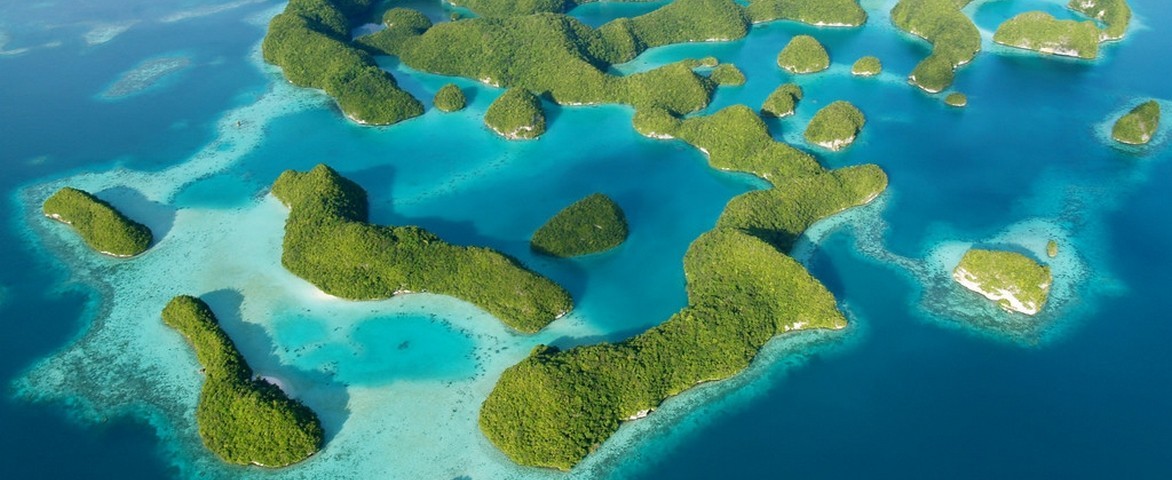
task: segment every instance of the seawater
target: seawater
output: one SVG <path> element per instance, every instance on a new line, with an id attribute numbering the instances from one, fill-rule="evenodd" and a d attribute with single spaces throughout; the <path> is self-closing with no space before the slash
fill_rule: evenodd
<path id="1" fill-rule="evenodd" d="M 551 130 L 537 142 L 505 142 L 483 127 L 480 115 L 502 90 L 411 70 L 390 59 L 382 64 L 426 104 L 441 85 L 453 80 L 470 95 L 470 109 L 452 115 L 435 112 L 391 128 L 350 125 L 320 93 L 290 87 L 257 57 L 264 24 L 283 5 L 261 1 L 216 4 L 96 2 L 78 10 L 64 4 L 2 5 L 21 22 L 0 23 L 7 55 L 0 57 L 1 136 L 5 195 L 0 311 L 9 335 L 0 336 L 0 377 L 9 388 L 0 407 L 5 477 L 561 478 L 564 474 L 514 466 L 478 433 L 475 416 L 500 373 L 542 342 L 565 346 L 620 340 L 655 325 L 686 304 L 681 260 L 689 242 L 712 226 L 728 198 L 764 186 L 753 178 L 711 170 L 700 153 L 679 142 L 644 139 L 631 130 L 629 107 L 548 107 Z M 744 375 L 680 394 L 645 420 L 629 423 L 569 476 L 577 478 L 803 477 L 808 478 L 1168 477 L 1172 427 L 1168 324 L 1161 321 L 1172 232 L 1160 179 L 1170 174 L 1165 132 L 1149 147 L 1122 150 L 1108 140 L 1109 122 L 1143 98 L 1172 99 L 1163 73 L 1172 38 L 1159 32 L 1172 8 L 1153 0 L 1134 0 L 1136 16 L 1128 40 L 1107 45 L 1096 63 L 1036 57 L 995 47 L 990 35 L 1001 21 L 1029 8 L 1064 14 L 1060 2 L 978 2 L 966 8 L 985 35 L 985 52 L 958 74 L 955 89 L 969 94 L 970 107 L 955 110 L 905 84 L 906 73 L 929 51 L 924 43 L 895 31 L 886 15 L 892 2 L 867 0 L 870 23 L 859 30 L 818 29 L 782 21 L 758 26 L 742 41 L 657 48 L 615 70 L 630 73 L 681 59 L 711 55 L 740 66 L 748 84 L 719 89 L 709 112 L 740 102 L 756 108 L 777 84 L 794 80 L 807 91 L 795 117 L 769 122 L 776 137 L 805 149 L 800 132 L 818 107 L 842 98 L 857 104 L 869 118 L 859 142 L 843 153 L 815 152 L 828 168 L 875 162 L 888 171 L 892 186 L 878 201 L 815 226 L 794 253 L 834 292 L 853 324 L 842 333 L 810 332 L 779 338 Z M 368 189 L 374 223 L 423 226 L 453 243 L 495 247 L 566 286 L 576 301 L 576 311 L 534 336 L 517 335 L 465 302 L 427 294 L 374 302 L 346 302 L 325 295 L 279 266 L 285 210 L 266 190 L 280 172 L 328 163 Z M 166 299 L 181 293 L 202 295 L 254 368 L 318 411 L 329 437 L 325 451 L 298 466 L 273 472 L 225 466 L 200 446 L 192 415 L 201 379 L 189 347 L 157 318 Z M 1061 242 L 1054 297 L 1047 314 L 1026 323 L 951 285 L 945 271 L 970 244 L 1013 248 L 1040 256 L 1051 237 Z M 126 262 L 98 258 L 65 229 L 38 216 L 40 200 L 66 183 L 91 190 L 150 225 L 160 242 L 140 258 Z M 625 209 L 632 237 L 615 251 L 566 262 L 535 256 L 527 248 L 528 236 L 558 209 L 592 192 L 608 193 Z M 824 41 L 835 64 L 828 73 L 794 78 L 778 70 L 773 59 L 789 37 L 804 32 Z M 134 95 L 104 100 L 98 94 L 147 59 L 178 57 L 189 66 Z M 572 12 L 591 24 L 644 12 L 649 6 L 590 4 Z M 879 55 L 886 73 L 866 80 L 849 76 L 849 64 L 863 55 Z M 425 1 L 437 20 L 444 9 Z"/>

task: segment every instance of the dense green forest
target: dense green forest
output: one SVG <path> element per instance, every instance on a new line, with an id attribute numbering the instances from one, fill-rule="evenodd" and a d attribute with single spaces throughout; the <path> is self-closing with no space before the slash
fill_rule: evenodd
<path id="1" fill-rule="evenodd" d="M 452 296 L 474 304 L 495 316 L 507 325 L 522 332 L 536 332 L 573 307 L 569 295 L 555 283 L 526 269 L 515 260 L 491 249 L 450 245 L 426 230 L 411 226 L 398 227 L 373 225 L 366 222 L 368 205 L 364 189 L 323 164 L 319 165 L 308 172 L 285 171 L 274 183 L 271 192 L 291 210 L 285 228 L 282 263 L 289 271 L 307 280 L 328 294 L 355 300 L 383 299 L 404 292 L 428 292 Z"/>
<path id="2" fill-rule="evenodd" d="M 1022 13 L 1000 24 L 993 37 L 994 42 L 1012 47 L 1087 59 L 1097 58 L 1099 47 L 1099 30 L 1092 21 L 1059 20 L 1045 12 L 1036 11 Z"/>
<path id="3" fill-rule="evenodd" d="M 498 134 L 508 139 L 533 139 L 538 137 L 546 131 L 546 119 L 539 99 L 527 90 L 519 88 L 515 88 L 506 91 L 494 101 L 486 111 L 484 119 L 485 124 Z"/>
<path id="4" fill-rule="evenodd" d="M 162 313 L 163 322 L 178 331 L 190 342 L 206 377 L 196 410 L 199 434 L 205 445 L 214 453 L 225 461 L 237 464 L 270 467 L 283 467 L 302 461 L 319 451 L 324 442 L 324 434 L 319 420 L 314 412 L 296 400 L 290 399 L 277 387 L 263 380 L 253 378 L 253 372 L 232 341 L 220 327 L 217 319 L 211 310 L 202 300 L 189 296 L 177 296 L 168 303 Z"/>
<path id="5" fill-rule="evenodd" d="M 791 73 L 802 74 L 820 72 L 830 67 L 830 58 L 823 45 L 816 39 L 808 35 L 798 35 L 791 39 L 789 43 L 781 50 L 777 58 L 777 65 Z"/>
<path id="6" fill-rule="evenodd" d="M 452 112 L 461 110 L 465 108 L 467 104 L 467 98 L 461 89 L 455 84 L 449 83 L 440 88 L 437 92 L 433 100 L 435 107 L 444 112 Z"/>
<path id="7" fill-rule="evenodd" d="M 1130 7 L 1126 0 L 1072 0 L 1068 3 L 1068 7 L 1106 24 L 1106 28 L 1102 32 L 1100 38 L 1105 41 L 1122 39 L 1129 27 L 1132 14 Z"/>
<path id="8" fill-rule="evenodd" d="M 779 85 L 766 99 L 761 108 L 762 113 L 768 115 L 776 117 L 785 117 L 794 114 L 797 102 L 801 100 L 803 96 L 803 91 L 800 86 L 792 83 Z"/>
<path id="9" fill-rule="evenodd" d="M 1007 310 L 1030 314 L 1034 314 L 1044 306 L 1047 300 L 1052 281 L 1051 269 L 1022 254 L 1016 252 L 980 249 L 970 249 L 964 255 L 952 274 L 956 280 L 974 283 L 981 292 L 1009 295 L 1018 301 L 1018 306 L 1008 297 L 996 301 Z"/>
<path id="10" fill-rule="evenodd" d="M 530 243 L 534 250 L 541 253 L 561 257 L 569 257 L 600 252 L 616 247 L 624 241 L 628 234 L 628 228 L 623 211 L 611 198 L 596 192 L 566 207 L 545 223 L 533 236 Z"/>
<path id="11" fill-rule="evenodd" d="M 1157 132 L 1161 118 L 1161 108 L 1159 103 L 1154 100 L 1150 100 L 1137 106 L 1122 117 L 1113 125 L 1112 136 L 1116 141 L 1127 144 L 1140 145 L 1149 143 Z"/>
<path id="12" fill-rule="evenodd" d="M 382 125 L 395 123 L 423 114 L 423 105 L 408 93 L 400 89 L 392 76 L 378 67 L 371 55 L 350 44 L 351 19 L 366 12 L 371 8 L 372 0 L 291 0 L 283 12 L 272 19 L 262 45 L 263 56 L 266 61 L 281 67 L 286 78 L 295 85 L 321 89 L 334 98 L 343 113 L 360 123 Z"/>
<path id="13" fill-rule="evenodd" d="M 128 218 L 112 206 L 88 193 L 74 188 L 64 187 L 48 198 L 43 205 L 43 213 L 47 216 L 72 226 L 87 245 L 99 252 L 118 257 L 128 257 L 140 254 L 148 249 L 153 239 L 152 233 L 147 227 Z"/>
<path id="14" fill-rule="evenodd" d="M 882 63 L 877 57 L 871 56 L 865 56 L 858 59 L 852 66 L 852 74 L 858 76 L 874 76 L 880 74 L 882 71 Z"/>
<path id="15" fill-rule="evenodd" d="M 901 0 L 891 11 L 892 21 L 899 29 L 925 39 L 933 45 L 933 52 L 914 68 L 909 78 L 912 83 L 929 92 L 934 93 L 942 91 L 953 83 L 956 68 L 971 61 L 980 50 L 981 40 L 980 33 L 976 26 L 960 9 L 972 0 Z"/>
<path id="16" fill-rule="evenodd" d="M 835 101 L 819 110 L 810 121 L 804 133 L 804 137 L 808 143 L 832 150 L 838 151 L 851 145 L 865 124 L 865 116 L 851 103 L 844 101 Z"/>

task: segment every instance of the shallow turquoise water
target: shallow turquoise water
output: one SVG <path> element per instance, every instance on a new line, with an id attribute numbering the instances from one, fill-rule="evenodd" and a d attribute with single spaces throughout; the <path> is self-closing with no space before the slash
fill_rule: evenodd
<path id="1" fill-rule="evenodd" d="M 753 179 L 711 170 L 700 153 L 678 142 L 645 139 L 632 132 L 628 107 L 550 108 L 552 129 L 538 142 L 499 141 L 479 120 L 500 90 L 457 79 L 471 98 L 471 109 L 450 116 L 436 112 L 388 129 L 349 125 L 321 95 L 288 87 L 272 69 L 258 67 L 254 49 L 274 1 L 221 4 L 95 4 L 60 15 L 42 7 L 1 5 L 25 22 L 0 23 L 11 39 L 3 49 L 31 48 L 25 53 L 0 57 L 2 186 L 12 207 L 4 210 L 0 311 L 11 334 L 0 339 L 0 377 L 11 387 L 0 409 L 4 433 L 0 469 L 12 478 L 123 477 L 455 478 L 560 477 L 564 475 L 513 466 L 476 432 L 476 412 L 498 375 L 539 343 L 573 345 L 625 338 L 662 321 L 685 304 L 681 258 L 691 240 L 711 227 L 728 198 L 762 185 Z M 990 46 L 956 77 L 971 106 L 957 111 L 905 84 L 906 73 L 928 52 L 922 43 L 895 32 L 885 18 L 891 2 L 864 1 L 872 20 L 861 30 L 824 30 L 783 22 L 757 26 L 745 41 L 658 48 L 617 69 L 626 73 L 689 57 L 713 55 L 742 67 L 748 84 L 719 90 L 709 111 L 740 102 L 756 107 L 779 82 L 797 81 L 807 92 L 796 116 L 770 123 L 776 136 L 803 148 L 801 130 L 819 105 L 846 98 L 864 110 L 869 122 L 856 145 L 841 153 L 818 155 L 828 167 L 877 162 L 891 175 L 891 188 L 878 202 L 819 225 L 796 254 L 837 296 L 854 323 L 842 334 L 807 333 L 780 339 L 747 374 L 675 397 L 648 419 L 629 424 L 570 476 L 587 478 L 838 477 L 966 478 L 1102 477 L 1167 478 L 1172 472 L 1165 459 L 1172 442 L 1172 381 L 1162 300 L 1172 232 L 1161 182 L 1172 170 L 1164 141 L 1138 151 L 1119 150 L 1104 139 L 1105 124 L 1144 96 L 1172 100 L 1163 76 L 1172 39 L 1158 28 L 1172 8 L 1152 0 L 1136 0 L 1137 22 L 1127 41 L 1106 46 L 1103 59 L 1090 63 L 1031 57 Z M 465 303 L 424 294 L 361 304 L 328 298 L 278 266 L 284 209 L 265 193 L 280 171 L 327 162 L 368 189 L 375 223 L 422 225 L 454 243 L 498 248 L 566 286 L 578 305 L 573 313 L 535 336 L 519 336 Z M 205 296 L 257 372 L 273 378 L 320 413 L 330 438 L 323 453 L 297 467 L 268 473 L 223 466 L 199 446 L 191 416 L 200 379 L 186 344 L 156 320 L 164 301 L 180 292 Z M 941 273 L 971 243 L 1040 251 L 1049 237 L 1063 240 L 1050 312 L 1006 335 L 1000 328 L 1011 318 L 952 286 Z M 64 230 L 37 217 L 38 200 L 64 182 L 91 189 L 164 235 L 150 253 L 129 263 L 96 258 Z M 569 262 L 536 257 L 527 248 L 528 236 L 558 209 L 596 190 L 612 195 L 628 214 L 632 238 L 612 252 Z M 193 65 L 140 95 L 107 102 L 94 97 L 141 60 L 180 53 Z M 812 33 L 826 44 L 836 65 L 824 74 L 794 79 L 775 68 L 776 51 L 798 33 Z M 1060 2 L 984 2 L 965 9 L 988 34 L 1004 19 L 1031 7 L 1061 13 Z M 385 61 L 407 89 L 424 100 L 450 79 L 411 71 Z M 647 5 L 592 5 L 574 11 L 590 24 L 645 11 Z M 849 63 L 872 53 L 883 60 L 887 73 L 867 80 L 849 76 Z M 103 44 L 96 29 L 131 24 Z M 51 461 L 66 449 L 72 462 Z"/>

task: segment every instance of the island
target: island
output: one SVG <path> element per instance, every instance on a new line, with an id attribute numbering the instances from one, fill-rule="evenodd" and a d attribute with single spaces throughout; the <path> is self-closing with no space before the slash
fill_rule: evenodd
<path id="1" fill-rule="evenodd" d="M 384 299 L 399 294 L 426 292 L 452 296 L 474 304 L 520 332 L 536 332 L 573 308 L 569 294 L 554 282 L 526 269 L 515 260 L 491 249 L 450 245 L 426 230 L 411 226 L 393 227 L 366 224 L 368 212 L 366 193 L 362 188 L 325 165 L 319 165 L 307 172 L 286 171 L 273 183 L 272 194 L 291 209 L 286 223 L 282 259 L 285 268 L 331 295 L 352 300 Z"/>
<path id="2" fill-rule="evenodd" d="M 424 107 L 417 99 L 399 87 L 391 75 L 377 66 L 372 56 L 349 42 L 351 29 L 356 26 L 350 20 L 370 10 L 374 2 L 370 0 L 291 0 L 284 11 L 272 19 L 262 45 L 262 51 L 265 61 L 281 67 L 286 78 L 295 85 L 321 89 L 334 98 L 343 114 L 359 124 L 388 125 L 421 115 Z"/>
<path id="3" fill-rule="evenodd" d="M 1047 243 L 1046 250 L 1048 258 L 1056 258 L 1059 253 L 1059 246 L 1056 240 L 1051 239 Z"/>
<path id="4" fill-rule="evenodd" d="M 64 186 L 44 202 L 42 209 L 45 216 L 71 226 L 88 246 L 100 253 L 115 257 L 126 258 L 141 254 L 148 249 L 153 239 L 152 234 L 149 228 L 128 218 L 108 203 L 84 191 Z"/>
<path id="5" fill-rule="evenodd" d="M 933 93 L 941 92 L 953 83 L 956 69 L 970 62 L 980 50 L 981 42 L 980 32 L 974 23 L 960 10 L 972 0 L 901 0 L 891 11 L 892 23 L 901 30 L 924 39 L 933 45 L 932 53 L 917 65 L 909 76 L 909 81 L 926 92 Z"/>
<path id="6" fill-rule="evenodd" d="M 800 86 L 792 83 L 786 83 L 778 86 L 765 100 L 761 108 L 762 113 L 768 115 L 775 117 L 785 117 L 793 114 L 795 110 L 797 102 L 801 100 L 803 96 L 803 91 Z"/>
<path id="7" fill-rule="evenodd" d="M 546 129 L 546 122 L 540 99 L 527 90 L 520 88 L 514 88 L 507 91 L 495 100 L 487 110 L 484 119 L 485 124 L 496 133 L 507 139 L 513 140 L 526 139 L 535 139 L 544 133 Z"/>
<path id="8" fill-rule="evenodd" d="M 834 151 L 838 151 L 850 146 L 854 141 L 865 124 L 865 116 L 851 103 L 844 101 L 836 101 L 817 111 L 803 134 L 807 142 Z"/>
<path id="9" fill-rule="evenodd" d="M 745 84 L 746 78 L 742 71 L 733 64 L 729 63 L 721 64 L 714 67 L 709 77 L 712 80 L 718 85 L 733 86 L 740 86 Z"/>
<path id="10" fill-rule="evenodd" d="M 964 93 L 957 92 L 953 92 L 945 96 L 944 101 L 947 105 L 954 107 L 962 108 L 966 106 L 968 102 L 967 97 Z"/>
<path id="11" fill-rule="evenodd" d="M 852 27 L 863 25 L 867 17 L 865 12 L 859 5 L 857 0 L 752 0 L 744 10 L 754 23 L 759 23 L 777 20 L 790 20 L 817 26 Z M 565 13 L 579 5 L 599 0 L 460 0 L 453 3 L 469 9 L 481 16 L 490 17 L 520 16 L 541 13 Z M 624 0 L 634 2 L 651 0 Z"/>
<path id="12" fill-rule="evenodd" d="M 444 112 L 453 112 L 461 110 L 465 108 L 467 103 L 466 97 L 462 90 L 455 84 L 449 83 L 440 88 L 435 95 L 433 102 L 436 108 Z"/>
<path id="13" fill-rule="evenodd" d="M 1125 35 L 1130 23 L 1132 12 L 1126 0 L 1071 0 L 1068 4 L 1068 8 L 1100 21 L 1106 25 L 1100 36 L 1100 41 L 1108 41 L 1121 40 Z"/>
<path id="14" fill-rule="evenodd" d="M 852 74 L 856 76 L 868 77 L 877 75 L 882 72 L 882 66 L 881 62 L 877 57 L 871 56 L 865 56 L 857 60 L 852 66 Z"/>
<path id="15" fill-rule="evenodd" d="M 324 445 L 324 434 L 320 421 L 313 411 L 298 401 L 290 398 L 275 385 L 254 377 L 253 371 L 228 336 L 220 327 L 217 319 L 208 305 L 198 298 L 182 295 L 171 299 L 162 311 L 162 321 L 183 335 L 193 348 L 205 376 L 196 411 L 199 434 L 205 446 L 224 461 L 236 464 L 278 468 L 298 463 L 317 453 Z"/>
<path id="16" fill-rule="evenodd" d="M 847 324 L 832 295 L 798 263 L 785 254 L 807 227 L 825 217 L 872 201 L 887 187 L 887 175 L 873 164 L 826 171 L 811 155 L 773 139 L 764 121 L 746 105 L 733 105 L 710 115 L 678 118 L 659 108 L 635 112 L 635 129 L 654 138 L 682 140 L 706 154 L 713 169 L 751 173 L 769 182 L 772 188 L 742 194 L 729 202 L 714 228 L 692 243 L 683 261 L 690 303 L 667 321 L 626 341 L 582 346 L 564 350 L 538 345 L 524 361 L 506 370 L 482 406 L 479 424 L 486 437 L 516 463 L 568 470 L 610 436 L 624 422 L 646 417 L 666 399 L 704 382 L 730 378 L 746 368 L 766 342 L 776 336 L 809 329 L 842 329 Z"/>
<path id="17" fill-rule="evenodd" d="M 1088 59 L 1097 58 L 1099 47 L 1099 30 L 1092 21 L 1059 20 L 1047 13 L 1039 11 L 1021 13 L 999 25 L 993 37 L 994 42 L 1007 46 L 1050 54 Z"/>
<path id="18" fill-rule="evenodd" d="M 1112 138 L 1118 142 L 1131 145 L 1144 145 L 1150 142 L 1158 130 L 1161 117 L 1161 106 L 1154 100 L 1149 100 L 1137 106 L 1116 121 L 1112 129 Z"/>
<path id="19" fill-rule="evenodd" d="M 1052 276 L 1049 268 L 1020 253 L 1005 251 L 970 249 L 965 254 L 951 275 L 955 281 L 966 288 L 995 302 L 1006 311 L 1032 315 L 1037 314 L 1045 305 L 1052 283 Z"/>
<path id="20" fill-rule="evenodd" d="M 570 257 L 601 252 L 617 247 L 627 238 L 628 228 L 624 213 L 614 201 L 606 195 L 595 193 L 584 198 L 563 209 L 539 228 L 530 241 L 531 248 L 539 253 L 560 257 Z"/>
<path id="21" fill-rule="evenodd" d="M 808 74 L 822 71 L 829 68 L 830 60 L 827 52 L 821 43 L 811 36 L 807 35 L 799 35 L 792 38 L 779 54 L 777 58 L 777 65 L 793 74 Z"/>

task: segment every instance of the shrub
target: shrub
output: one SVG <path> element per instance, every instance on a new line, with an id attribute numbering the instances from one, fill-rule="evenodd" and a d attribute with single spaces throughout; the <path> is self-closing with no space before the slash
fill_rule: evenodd
<path id="1" fill-rule="evenodd" d="M 148 249 L 152 241 L 152 233 L 147 227 L 126 217 L 111 205 L 81 190 L 66 187 L 59 190 L 44 202 L 43 211 L 46 216 L 72 226 L 86 244 L 95 250 L 108 255 L 119 257 L 131 257 L 142 253 Z"/>

